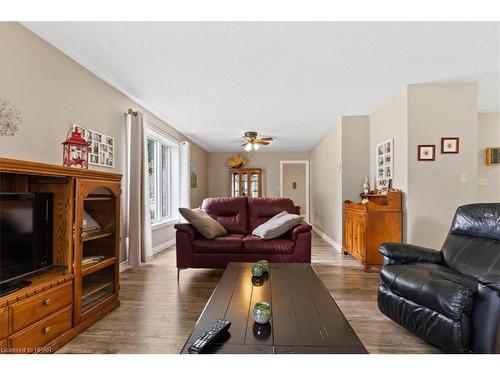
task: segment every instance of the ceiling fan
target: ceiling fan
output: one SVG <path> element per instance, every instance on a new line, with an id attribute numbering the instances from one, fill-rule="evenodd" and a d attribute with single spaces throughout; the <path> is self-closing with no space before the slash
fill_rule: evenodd
<path id="1" fill-rule="evenodd" d="M 267 145 L 275 139 L 272 137 L 259 137 L 257 132 L 253 131 L 248 131 L 244 133 L 243 139 L 244 143 L 242 145 L 245 151 L 250 152 L 252 149 L 256 151 L 259 149 L 261 145 Z"/>

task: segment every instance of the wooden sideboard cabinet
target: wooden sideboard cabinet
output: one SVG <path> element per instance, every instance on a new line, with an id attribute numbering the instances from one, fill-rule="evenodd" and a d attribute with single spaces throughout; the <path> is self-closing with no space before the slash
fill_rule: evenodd
<path id="1" fill-rule="evenodd" d="M 119 266 L 121 175 L 112 173 L 63 167 L 54 165 L 0 158 L 0 192 L 17 193 L 51 193 L 53 204 L 52 266 L 21 278 L 31 281 L 30 285 L 9 294 L 0 297 L 0 353 L 52 353 L 111 311 L 119 306 Z M 84 218 L 88 213 L 98 225 L 91 230 L 85 227 Z M 100 257 L 91 262 L 89 257 Z"/>
<path id="2" fill-rule="evenodd" d="M 383 258 L 379 251 L 379 246 L 385 242 L 402 242 L 402 193 L 399 191 L 389 191 L 387 195 L 369 194 L 361 196 L 367 203 L 354 203 L 350 201 L 344 201 L 343 244 L 343 250 L 345 254 L 350 254 L 361 262 L 364 266 L 365 272 L 369 272 L 373 266 L 383 266 Z"/>

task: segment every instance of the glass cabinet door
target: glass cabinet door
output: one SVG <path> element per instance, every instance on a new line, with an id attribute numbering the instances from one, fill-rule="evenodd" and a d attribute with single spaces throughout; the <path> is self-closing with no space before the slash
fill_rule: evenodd
<path id="1" fill-rule="evenodd" d="M 231 196 L 236 197 L 242 196 L 242 177 L 241 173 L 237 172 L 233 172 L 231 175 L 231 187 L 232 185 L 231 192 Z"/>
<path id="2" fill-rule="evenodd" d="M 248 174 L 246 173 L 242 173 L 241 176 L 241 190 L 242 196 L 248 196 Z"/>
<path id="3" fill-rule="evenodd" d="M 258 197 L 259 195 L 259 175 L 256 173 L 252 173 L 250 176 L 250 196 L 253 197 Z"/>
<path id="4" fill-rule="evenodd" d="M 262 175 L 260 169 L 239 169 L 237 170 L 232 170 L 230 176 L 231 192 L 231 196 L 236 197 L 262 197 L 261 186 L 262 182 L 261 179 Z"/>
<path id="5" fill-rule="evenodd" d="M 118 299 L 118 286 L 120 231 L 120 183 L 103 182 L 82 180 L 78 180 L 76 187 L 76 209 L 75 213 L 77 225 L 76 230 L 75 255 L 74 261 L 76 294 L 74 305 L 74 321 L 80 322 L 94 315 L 96 311 L 112 303 Z"/>

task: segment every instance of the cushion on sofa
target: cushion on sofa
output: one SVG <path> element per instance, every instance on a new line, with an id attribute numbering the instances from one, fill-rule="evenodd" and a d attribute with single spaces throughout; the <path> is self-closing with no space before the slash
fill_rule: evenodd
<path id="1" fill-rule="evenodd" d="M 295 241 L 288 238 L 279 238 L 268 240 L 264 240 L 258 237 L 251 235 L 246 235 L 243 240 L 243 252 L 253 254 L 289 254 L 293 253 L 294 249 Z"/>
<path id="2" fill-rule="evenodd" d="M 450 318 L 456 320 L 460 319 L 463 313 L 471 313 L 475 295 L 477 288 L 477 280 L 474 278 L 439 264 L 427 263 L 413 263 L 404 265 L 385 265 L 381 272 L 382 283 L 399 296 L 439 312 Z"/>
<path id="3" fill-rule="evenodd" d="M 246 197 L 219 197 L 215 198 L 207 198 L 202 202 L 202 208 L 207 214 L 218 222 L 231 234 L 248 234 L 248 205 Z"/>
<path id="4" fill-rule="evenodd" d="M 302 222 L 302 217 L 298 215 L 285 213 L 287 214 L 283 215 L 280 213 L 274 217 L 264 223 L 260 225 L 252 231 L 252 235 L 259 237 L 266 240 L 276 238 L 282 235 L 290 230 L 297 225 Z"/>
<path id="5" fill-rule="evenodd" d="M 227 234 L 226 229 L 219 223 L 204 212 L 203 210 L 199 209 L 179 208 L 180 214 L 191 224 L 192 224 L 201 235 L 208 239 L 213 239 Z"/>
<path id="6" fill-rule="evenodd" d="M 260 225 L 264 223 L 277 214 L 285 211 L 292 214 L 298 214 L 297 209 L 292 200 L 284 198 L 248 198 L 248 212 L 249 228 L 248 233 L 250 233 Z"/>
<path id="7" fill-rule="evenodd" d="M 239 234 L 229 234 L 217 238 L 213 240 L 203 239 L 197 239 L 192 241 L 193 247 L 193 251 L 196 253 L 211 253 L 215 254 L 228 253 L 237 254 L 242 252 L 242 241 L 245 235 Z"/>

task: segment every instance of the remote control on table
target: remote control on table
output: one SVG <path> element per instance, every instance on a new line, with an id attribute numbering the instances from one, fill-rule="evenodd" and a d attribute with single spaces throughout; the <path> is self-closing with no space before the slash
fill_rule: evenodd
<path id="1" fill-rule="evenodd" d="M 227 332 L 232 322 L 228 321 L 219 319 L 208 329 L 188 348 L 188 352 L 192 354 L 197 354 L 201 353 L 204 349 L 212 343 L 219 337 L 226 332 Z"/>

